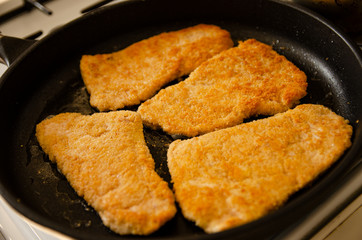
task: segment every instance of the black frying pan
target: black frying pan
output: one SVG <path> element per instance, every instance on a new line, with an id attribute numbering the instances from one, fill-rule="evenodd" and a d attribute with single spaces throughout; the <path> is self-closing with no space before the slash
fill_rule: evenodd
<path id="1" fill-rule="evenodd" d="M 67 111 L 88 114 L 95 112 L 88 102 L 89 97 L 82 82 L 79 70 L 79 61 L 82 54 L 90 54 L 112 52 L 123 48 L 135 42 L 162 32 L 179 29 L 200 23 L 216 24 L 229 31 L 235 41 L 255 38 L 273 46 L 275 50 L 284 55 L 308 75 L 308 95 L 302 99 L 302 103 L 316 103 L 325 105 L 349 120 L 354 128 L 353 145 L 338 162 L 307 187 L 292 196 L 288 202 L 278 210 L 254 222 L 220 233 L 207 235 L 192 223 L 184 219 L 179 211 L 175 217 L 158 231 L 151 235 L 142 238 L 151 239 L 224 239 L 233 238 L 240 239 L 281 238 L 294 230 L 315 211 L 330 201 L 330 197 L 362 173 L 360 161 L 362 142 L 360 122 L 362 118 L 362 59 L 360 50 L 342 33 L 322 18 L 303 8 L 276 1 L 256 0 L 241 1 L 237 0 L 148 0 L 125 2 L 92 12 L 53 32 L 27 49 L 10 67 L 0 80 L 0 107 L 2 114 L 0 121 L 1 142 L 0 147 L 0 193 L 15 209 L 28 218 L 40 224 L 79 239 L 132 239 L 140 237 L 117 235 L 104 227 L 95 211 L 76 195 L 66 180 L 49 161 L 40 148 L 34 136 L 35 125 L 47 116 Z M 156 171 L 169 182 L 170 178 L 165 163 L 166 159 L 167 144 L 173 141 L 171 137 L 159 131 L 152 131 L 146 128 L 145 137 L 156 163 Z M 347 197 L 348 202 L 361 192 L 361 183 Z M 302 233 L 308 237 L 319 228 L 315 226 L 310 231 Z M 337 211 L 344 206 L 339 203 Z"/>

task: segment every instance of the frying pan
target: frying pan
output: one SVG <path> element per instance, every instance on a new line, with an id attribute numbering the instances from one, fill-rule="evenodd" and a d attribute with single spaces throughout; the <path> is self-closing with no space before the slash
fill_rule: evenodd
<path id="1" fill-rule="evenodd" d="M 236 228 L 214 234 L 206 234 L 192 223 L 184 219 L 179 210 L 175 217 L 153 235 L 141 237 L 147 239 L 261 239 L 281 238 L 291 233 L 314 212 L 326 205 L 337 192 L 343 190 L 362 173 L 361 168 L 362 137 L 360 123 L 362 119 L 362 59 L 360 50 L 349 38 L 323 18 L 304 8 L 279 1 L 257 0 L 218 0 L 214 1 L 202 0 L 145 0 L 123 2 L 91 12 L 51 33 L 25 50 L 11 65 L 2 77 L 0 84 L 0 108 L 2 112 L 0 120 L 0 166 L 0 193 L 13 208 L 29 219 L 44 226 L 78 239 L 129 239 L 142 238 L 138 236 L 119 236 L 104 226 L 96 212 L 77 196 L 66 180 L 41 150 L 34 136 L 35 125 L 48 116 L 64 112 L 80 112 L 87 115 L 96 112 L 89 104 L 89 97 L 82 81 L 79 70 L 80 55 L 112 52 L 123 48 L 135 42 L 162 32 L 174 30 L 202 23 L 215 24 L 230 31 L 234 41 L 254 38 L 271 45 L 278 52 L 284 55 L 308 75 L 308 95 L 300 102 L 322 104 L 349 120 L 354 129 L 351 148 L 330 168 L 309 185 L 292 196 L 287 203 L 277 210 L 260 219 Z M 156 163 L 156 171 L 167 181 L 171 180 L 165 163 L 167 146 L 173 139 L 161 131 L 155 131 L 145 128 L 145 138 Z M 337 212 L 353 198 L 361 193 L 361 182 L 349 192 L 348 201 L 337 204 Z M 319 228 L 314 225 L 312 230 L 303 233 L 307 238 Z M 135 110 L 138 106 L 133 106 L 129 110 Z"/>

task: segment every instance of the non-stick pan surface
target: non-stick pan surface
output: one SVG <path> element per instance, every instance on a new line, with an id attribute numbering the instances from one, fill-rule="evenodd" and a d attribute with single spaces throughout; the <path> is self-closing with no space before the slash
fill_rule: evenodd
<path id="1" fill-rule="evenodd" d="M 283 207 L 265 217 L 246 225 L 216 234 L 206 234 L 192 223 L 184 219 L 179 210 L 175 217 L 158 231 L 149 236 L 141 237 L 148 239 L 182 239 L 249 238 L 254 239 L 271 238 L 281 231 L 295 224 L 309 212 L 326 200 L 336 184 L 346 175 L 348 170 L 358 163 L 361 150 L 361 131 L 359 123 L 362 119 L 362 85 L 361 54 L 358 48 L 341 33 L 322 18 L 302 8 L 275 1 L 257 0 L 242 1 L 238 0 L 175 0 L 148 0 L 125 2 L 95 11 L 55 31 L 31 47 L 17 59 L 3 76 L 0 84 L 1 128 L 0 161 L 0 193 L 14 208 L 28 218 L 40 224 L 79 239 L 128 239 L 142 238 L 138 236 L 120 236 L 105 228 L 95 211 L 79 198 L 62 175 L 41 150 L 34 136 L 35 125 L 46 117 L 63 112 L 80 112 L 87 115 L 96 112 L 88 103 L 89 97 L 82 81 L 79 70 L 79 61 L 82 54 L 108 53 L 121 49 L 135 42 L 162 32 L 179 29 L 201 23 L 215 24 L 229 31 L 235 41 L 255 38 L 273 46 L 276 51 L 284 55 L 308 75 L 308 95 L 300 102 L 323 104 L 349 120 L 354 129 L 353 145 L 339 161 L 306 188 L 293 195 Z M 156 171 L 169 182 L 170 178 L 167 169 L 166 158 L 167 146 L 173 139 L 168 135 L 160 131 L 153 131 L 145 128 L 145 137 L 156 164 Z M 128 109 L 138 109 L 136 105 Z"/>

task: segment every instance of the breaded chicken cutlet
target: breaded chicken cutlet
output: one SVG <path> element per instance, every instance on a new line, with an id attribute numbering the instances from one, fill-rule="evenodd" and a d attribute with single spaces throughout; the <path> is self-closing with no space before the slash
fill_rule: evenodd
<path id="1" fill-rule="evenodd" d="M 193 221 L 208 233 L 217 232 L 241 225 L 257 219 L 282 205 L 290 195 L 302 188 L 337 160 L 351 144 L 352 127 L 341 117 L 321 105 L 307 105 L 299 105 L 294 109 L 268 118 L 247 123 L 221 130 L 183 141 L 177 140 L 172 143 L 168 151 L 168 165 L 174 186 L 175 195 L 185 217 Z"/>
<path id="2" fill-rule="evenodd" d="M 306 93 L 307 83 L 305 74 L 283 56 L 280 55 L 269 46 L 253 39 L 241 42 L 238 46 L 222 52 L 200 65 L 196 70 L 192 72 L 186 80 L 162 90 L 152 98 L 141 104 L 138 110 L 145 124 L 153 129 L 160 128 L 170 134 L 183 135 L 191 137 L 227 127 L 233 126 L 254 115 L 271 115 L 285 111 L 294 106 Z"/>
<path id="3" fill-rule="evenodd" d="M 42 148 L 52 162 L 56 163 L 58 168 L 65 176 L 78 195 L 84 198 L 99 214 L 105 226 L 119 234 L 134 234 L 143 235 L 152 233 L 175 215 L 176 211 L 173 194 L 167 183 L 158 176 L 154 169 L 155 165 L 144 139 L 142 122 L 140 117 L 137 113 L 129 111 L 117 111 L 119 112 L 99 113 L 87 116 L 76 113 L 64 113 L 45 120 L 38 124 L 36 128 L 36 136 Z"/>
<path id="4" fill-rule="evenodd" d="M 80 63 L 81 74 L 87 89 L 90 94 L 90 102 L 92 106 L 97 108 L 101 111 L 114 110 L 128 106 L 135 105 L 151 97 L 163 86 L 171 81 L 188 74 L 203 62 L 218 53 L 233 46 L 229 32 L 213 25 L 200 24 L 195 26 L 176 31 L 163 33 L 135 43 L 124 49 L 110 54 L 86 55 L 83 56 Z"/>

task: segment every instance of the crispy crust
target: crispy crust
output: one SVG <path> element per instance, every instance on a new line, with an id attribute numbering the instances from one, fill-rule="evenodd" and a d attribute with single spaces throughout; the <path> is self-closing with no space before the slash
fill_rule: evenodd
<path id="1" fill-rule="evenodd" d="M 187 28 L 177 31 L 162 33 L 158 35 L 133 44 L 122 50 L 114 53 L 106 54 L 100 54 L 92 56 L 88 55 L 83 56 L 80 63 L 81 74 L 90 96 L 90 104 L 102 111 L 119 109 L 128 106 L 135 105 L 151 97 L 163 86 L 171 81 L 189 73 L 207 59 L 220 52 L 233 46 L 233 43 L 228 32 L 213 25 L 200 24 L 196 26 Z"/>
<path id="2" fill-rule="evenodd" d="M 298 103 L 299 99 L 306 95 L 307 82 L 305 74 L 283 56 L 278 54 L 269 46 L 253 39 L 243 42 L 239 42 L 238 46 L 225 51 L 215 56 L 202 64 L 184 81 L 162 90 L 152 98 L 141 105 L 138 110 L 145 124 L 153 128 L 160 128 L 169 133 L 190 136 L 195 136 L 241 123 L 244 119 L 254 115 L 271 115 L 285 111 Z"/>
<path id="3" fill-rule="evenodd" d="M 97 113 L 90 116 L 86 116 L 76 113 L 65 113 L 43 121 L 36 126 L 36 136 L 44 152 L 48 154 L 51 161 L 55 162 L 77 193 L 87 201 L 99 214 L 104 224 L 114 231 L 120 234 L 149 234 L 155 231 L 167 221 L 173 217 L 176 212 L 173 194 L 167 183 L 160 178 L 154 170 L 154 161 L 145 143 L 142 128 L 142 121 L 137 113 L 128 111 L 118 111 L 120 112 Z"/>
<path id="4" fill-rule="evenodd" d="M 256 121 L 221 130 L 183 141 L 177 140 L 172 143 L 168 151 L 168 165 L 174 185 L 175 195 L 185 217 L 195 222 L 208 233 L 217 232 L 241 225 L 266 215 L 270 211 L 277 208 L 287 200 L 289 196 L 307 184 L 336 161 L 351 144 L 352 127 L 342 118 L 323 106 L 317 105 L 300 105 L 294 109 L 269 118 Z"/>

